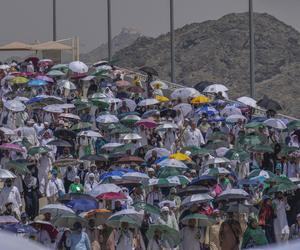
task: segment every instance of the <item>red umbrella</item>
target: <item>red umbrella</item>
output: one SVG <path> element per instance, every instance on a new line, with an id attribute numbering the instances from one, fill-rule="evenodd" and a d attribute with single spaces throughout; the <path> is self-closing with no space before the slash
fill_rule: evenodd
<path id="1" fill-rule="evenodd" d="M 141 158 L 136 156 L 125 156 L 121 158 L 117 161 L 117 163 L 122 164 L 138 163 L 143 163 L 144 161 L 145 160 Z"/>
<path id="2" fill-rule="evenodd" d="M 127 199 L 126 195 L 122 193 L 110 192 L 106 193 L 104 193 L 100 195 L 99 194 L 96 198 L 100 200 L 112 200 Z"/>
<path id="3" fill-rule="evenodd" d="M 49 222 L 45 221 L 41 221 L 37 220 L 37 221 L 30 223 L 31 226 L 38 230 L 42 229 L 43 230 L 47 231 L 51 239 L 54 240 L 56 237 L 58 233 L 58 230 Z"/>
<path id="4" fill-rule="evenodd" d="M 0 149 L 5 150 L 11 150 L 19 152 L 25 152 L 25 151 L 20 145 L 16 144 L 9 143 L 5 143 L 5 144 L 0 145 Z"/>
<path id="5" fill-rule="evenodd" d="M 154 121 L 150 119 L 143 119 L 135 123 L 136 126 L 143 126 L 143 127 L 151 129 L 157 127 L 158 124 Z"/>
<path id="6" fill-rule="evenodd" d="M 87 74 L 85 73 L 78 73 L 72 72 L 71 76 L 70 77 L 75 80 L 77 79 L 81 79 L 87 76 Z"/>
<path id="7" fill-rule="evenodd" d="M 117 87 L 126 87 L 130 86 L 130 82 L 123 80 L 119 80 L 121 81 L 117 81 L 116 84 Z"/>

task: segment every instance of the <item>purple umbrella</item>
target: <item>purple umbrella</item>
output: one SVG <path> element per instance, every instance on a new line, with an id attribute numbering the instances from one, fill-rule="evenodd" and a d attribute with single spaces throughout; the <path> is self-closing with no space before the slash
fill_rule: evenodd
<path id="1" fill-rule="evenodd" d="M 25 152 L 25 151 L 20 145 L 16 144 L 8 143 L 4 143 L 6 144 L 1 144 L 0 147 L 0 149 L 5 150 L 13 150 L 19 152 Z"/>
<path id="2" fill-rule="evenodd" d="M 51 78 L 47 76 L 43 75 L 39 75 L 34 79 L 36 79 L 48 82 L 53 83 L 54 83 L 54 80 Z"/>

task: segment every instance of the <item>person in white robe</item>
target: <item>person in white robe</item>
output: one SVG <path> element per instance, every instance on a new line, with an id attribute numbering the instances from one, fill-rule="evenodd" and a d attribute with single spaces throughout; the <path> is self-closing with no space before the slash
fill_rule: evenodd
<path id="1" fill-rule="evenodd" d="M 205 143 L 203 136 L 200 130 L 196 127 L 196 123 L 194 122 L 192 122 L 190 129 L 187 129 L 184 134 L 183 138 L 183 142 L 185 146 L 195 146 L 199 147 Z"/>
<path id="2" fill-rule="evenodd" d="M 45 194 L 45 190 L 48 182 L 48 175 L 49 173 L 52 169 L 52 162 L 50 157 L 47 153 L 43 153 L 39 159 L 38 162 L 38 167 L 39 171 L 38 171 L 39 189 L 41 193 L 41 194 Z"/>
<path id="3" fill-rule="evenodd" d="M 57 178 L 57 171 L 53 169 L 51 173 L 52 173 L 52 177 L 49 181 L 47 185 L 46 191 L 46 195 L 48 200 L 48 203 L 51 204 L 55 203 L 55 202 L 59 196 L 64 194 L 65 193 L 65 189 L 63 183 L 61 179 Z"/>
<path id="4" fill-rule="evenodd" d="M 122 223 L 121 224 L 121 228 L 119 229 L 114 229 L 111 234 L 108 240 L 108 244 L 110 245 L 109 249 L 112 250 L 130 250 L 134 249 L 134 234 L 129 228 L 129 227 L 128 223 L 124 222 Z"/>
<path id="5" fill-rule="evenodd" d="M 3 211 L 7 202 L 12 202 L 13 206 L 13 210 L 20 218 L 20 212 L 22 208 L 22 202 L 20 193 L 17 187 L 12 185 L 13 182 L 12 179 L 6 179 L 5 184 L 5 185 L 1 191 L 0 196 L 0 210 Z"/>
<path id="6" fill-rule="evenodd" d="M 28 121 L 27 122 L 27 126 L 25 126 L 18 129 L 21 131 L 23 139 L 25 137 L 31 144 L 36 146 L 39 145 L 38 137 L 37 136 L 36 131 L 33 126 L 34 125 L 34 121 L 32 119 Z"/>
<path id="7" fill-rule="evenodd" d="M 287 201 L 286 197 L 284 197 L 282 192 L 278 192 L 277 194 L 276 192 L 276 197 L 273 201 L 273 203 L 275 207 L 275 211 L 276 217 L 274 220 L 274 230 L 276 242 L 278 243 L 287 241 L 289 237 L 289 233 L 290 233 L 288 224 L 286 211 L 290 210 L 290 207 Z"/>
<path id="8" fill-rule="evenodd" d="M 88 179 L 86 181 L 84 185 L 84 193 L 88 194 L 89 193 L 93 190 L 94 187 L 98 185 L 98 183 L 95 179 L 95 174 L 93 173 L 89 173 L 88 175 Z"/>
<path id="9" fill-rule="evenodd" d="M 196 220 L 194 219 L 190 219 L 187 226 L 183 227 L 180 231 L 181 242 L 179 248 L 181 250 L 187 250 L 185 249 L 194 250 L 200 250 L 201 248 L 201 241 L 200 243 L 201 235 L 200 230 L 196 225 Z"/>
<path id="10" fill-rule="evenodd" d="M 154 236 L 150 239 L 148 243 L 147 250 L 170 250 L 172 249 L 168 242 L 168 241 L 162 239 L 161 234 L 162 234 L 161 231 L 157 230 L 154 232 Z"/>
<path id="11" fill-rule="evenodd" d="M 165 137 L 164 143 L 164 147 L 170 151 L 172 151 L 171 148 L 172 150 L 172 145 L 174 145 L 176 140 L 177 140 L 177 136 L 175 131 L 171 129 L 168 129 L 165 134 L 164 139 Z"/>

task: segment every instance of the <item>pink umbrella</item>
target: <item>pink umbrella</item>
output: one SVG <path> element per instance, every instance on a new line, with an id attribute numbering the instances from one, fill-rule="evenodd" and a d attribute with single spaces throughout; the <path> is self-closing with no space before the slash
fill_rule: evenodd
<path id="1" fill-rule="evenodd" d="M 104 193 L 100 195 L 99 194 L 96 198 L 100 200 L 118 200 L 127 199 L 126 195 L 122 193 L 112 192 L 107 192 L 109 193 Z"/>
<path id="2" fill-rule="evenodd" d="M 52 83 L 54 83 L 54 80 L 51 78 L 47 76 L 43 75 L 39 75 L 34 79 L 37 79 Z"/>
<path id="3" fill-rule="evenodd" d="M 150 119 L 143 119 L 135 123 L 136 126 L 142 126 L 146 128 L 150 128 L 149 129 L 157 127 L 157 123 L 154 121 Z"/>
<path id="4" fill-rule="evenodd" d="M 17 78 L 17 76 L 28 77 L 33 77 L 37 74 L 33 72 L 13 72 L 9 74 L 16 76 Z"/>
<path id="5" fill-rule="evenodd" d="M 9 143 L 5 143 L 5 144 L 0 145 L 0 149 L 5 150 L 11 150 L 19 152 L 25 152 L 25 151 L 20 145 L 16 144 Z"/>

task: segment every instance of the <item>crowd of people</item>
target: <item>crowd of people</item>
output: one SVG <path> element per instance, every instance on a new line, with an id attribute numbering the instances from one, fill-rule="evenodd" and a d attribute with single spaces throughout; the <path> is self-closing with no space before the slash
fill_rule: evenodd
<path id="1" fill-rule="evenodd" d="M 202 82 L 193 88 L 183 86 L 172 91 L 167 83 L 158 79 L 158 72 L 150 67 L 142 67 L 139 75 L 101 61 L 89 67 L 82 62 L 76 61 L 69 64 L 54 64 L 52 60 L 32 57 L 22 62 L 0 63 L 1 90 L 0 139 L 0 181 L 2 188 L 0 194 L 0 232 L 9 232 L 25 239 L 35 241 L 50 249 L 68 250 L 166 250 L 170 249 L 189 250 L 226 250 L 245 249 L 274 244 L 279 245 L 300 239 L 299 164 L 300 152 L 300 122 L 276 117 L 281 104 L 266 97 L 257 102 L 249 97 L 240 97 L 236 102 L 228 99 L 229 90 L 224 85 Z"/>

